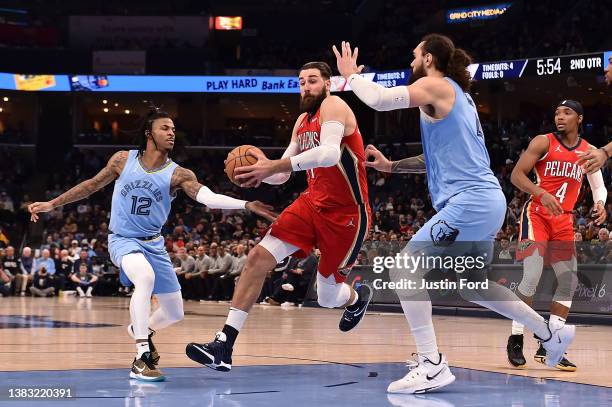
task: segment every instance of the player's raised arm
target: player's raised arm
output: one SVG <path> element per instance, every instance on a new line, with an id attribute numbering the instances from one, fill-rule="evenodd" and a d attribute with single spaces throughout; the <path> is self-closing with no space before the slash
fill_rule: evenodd
<path id="1" fill-rule="evenodd" d="M 532 182 L 528 176 L 533 169 L 537 161 L 541 159 L 548 150 L 549 142 L 545 135 L 537 135 L 530 143 L 526 151 L 522 154 L 514 168 L 511 175 L 511 180 L 512 184 L 522 191 L 539 198 L 543 206 L 553 215 L 559 215 L 563 213 L 563 209 L 557 199 L 545 190 Z"/>
<path id="2" fill-rule="evenodd" d="M 45 202 L 35 202 L 29 205 L 28 209 L 31 214 L 31 221 L 36 222 L 38 219 L 38 213 L 50 211 L 57 207 L 83 199 L 89 196 L 95 192 L 103 188 L 118 177 L 121 173 L 127 159 L 128 151 L 117 151 L 110 159 L 105 167 L 97 174 L 94 177 L 84 181 L 52 200 Z"/>
<path id="3" fill-rule="evenodd" d="M 358 47 L 351 51 L 350 43 L 342 41 L 340 52 L 334 45 L 332 49 L 337 59 L 337 66 L 340 73 L 345 78 L 357 97 L 369 106 L 378 111 L 387 111 L 406 108 L 433 105 L 439 98 L 448 96 L 449 88 L 440 78 L 424 77 L 419 79 L 409 86 L 399 86 L 386 88 L 359 75 L 364 66 L 357 66 Z"/>
<path id="4" fill-rule="evenodd" d="M 389 161 L 377 148 L 372 145 L 368 145 L 365 150 L 367 160 L 365 163 L 366 167 L 373 168 L 380 172 L 395 173 L 404 173 L 419 174 L 426 173 L 426 168 L 423 154 L 416 156 L 406 158 L 396 161 Z M 369 160 L 373 158 L 373 162 Z"/>
<path id="5" fill-rule="evenodd" d="M 198 182 L 194 172 L 188 169 L 179 166 L 174 171 L 171 181 L 171 190 L 183 189 L 188 196 L 192 199 L 207 206 L 212 209 L 246 209 L 270 221 L 274 221 L 277 216 L 272 210 L 273 208 L 258 201 L 249 202 L 231 197 L 221 194 L 216 194 L 207 187 Z"/>

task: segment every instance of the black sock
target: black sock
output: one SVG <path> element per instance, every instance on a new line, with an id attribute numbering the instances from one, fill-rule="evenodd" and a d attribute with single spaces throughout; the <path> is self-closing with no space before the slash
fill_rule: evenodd
<path id="1" fill-rule="evenodd" d="M 223 328 L 222 331 L 226 336 L 226 343 L 232 348 L 239 333 L 239 331 L 238 330 L 231 326 L 226 324 Z"/>

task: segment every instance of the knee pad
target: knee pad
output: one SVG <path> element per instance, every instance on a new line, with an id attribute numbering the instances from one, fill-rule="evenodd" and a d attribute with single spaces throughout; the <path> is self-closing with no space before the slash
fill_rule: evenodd
<path id="1" fill-rule="evenodd" d="M 570 308 L 573 296 L 578 284 L 577 271 L 577 262 L 574 256 L 570 261 L 563 261 L 552 264 L 557 280 L 557 288 L 553 297 L 553 301 Z"/>
<path id="2" fill-rule="evenodd" d="M 317 297 L 319 305 L 326 308 L 334 308 L 342 306 L 349 301 L 351 293 L 351 288 L 345 283 L 336 283 L 334 276 L 332 275 L 326 278 L 317 273 Z"/>
<path id="3" fill-rule="evenodd" d="M 523 276 L 517 290 L 525 297 L 530 297 L 534 296 L 542 274 L 544 260 L 537 249 L 532 255 L 524 259 L 523 272 Z"/>

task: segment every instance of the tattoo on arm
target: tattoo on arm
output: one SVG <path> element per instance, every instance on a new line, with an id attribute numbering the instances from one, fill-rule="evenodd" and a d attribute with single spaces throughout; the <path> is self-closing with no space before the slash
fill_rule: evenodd
<path id="1" fill-rule="evenodd" d="M 197 180 L 196 176 L 193 171 L 179 166 L 175 170 L 172 176 L 171 183 L 171 190 L 174 192 L 179 189 L 183 189 L 185 192 L 191 199 L 196 200 L 196 197 L 199 191 L 202 186 Z"/>
<path id="2" fill-rule="evenodd" d="M 95 192 L 103 188 L 118 177 L 125 164 L 127 157 L 127 151 L 119 151 L 113 155 L 105 167 L 97 174 L 93 177 L 80 183 L 51 201 L 54 207 L 57 207 L 83 199 L 89 196 Z"/>
<path id="3" fill-rule="evenodd" d="M 426 171 L 425 163 L 423 154 L 419 155 L 420 156 L 411 157 L 396 161 L 392 162 L 391 171 L 393 173 L 425 173 Z"/>

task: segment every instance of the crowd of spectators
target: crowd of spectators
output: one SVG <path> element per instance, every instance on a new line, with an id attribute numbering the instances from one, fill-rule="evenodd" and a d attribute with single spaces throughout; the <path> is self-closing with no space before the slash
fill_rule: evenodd
<path id="1" fill-rule="evenodd" d="M 14 230 L 26 230 L 29 223 L 27 204 L 30 200 L 22 188 L 26 183 L 26 170 L 6 171 L 19 166 L 7 152 L 1 168 L 2 175 L 14 179 L 0 188 L 0 211 L 14 213 L 13 223 L 4 223 L 0 238 L 0 257 L 3 270 L 0 274 L 0 293 L 20 295 L 52 295 L 62 291 L 74 291 L 80 295 L 129 295 L 130 289 L 120 286 L 118 279 L 119 270 L 109 261 L 107 241 L 109 227 L 112 184 L 85 200 L 51 211 L 43 216 L 43 241 L 36 244 L 36 236 L 29 236 L 24 244 Z M 168 220 L 162 231 L 174 267 L 186 299 L 222 301 L 230 299 L 249 252 L 267 231 L 269 223 L 243 211 L 212 210 L 194 202 L 179 191 Z M 427 188 L 426 175 L 388 174 L 367 170 L 372 214 L 371 230 L 357 259 L 357 264 L 370 265 L 374 257 L 397 253 L 434 214 Z M 493 169 L 507 198 L 508 209 L 504 225 L 498 236 L 494 262 L 515 263 L 520 213 L 527 197 L 510 183 L 510 175 L 516 160 L 533 135 L 540 131 L 522 122 L 508 122 L 498 126 L 485 121 L 483 125 L 487 134 Z M 305 187 L 305 181 L 298 175 L 282 186 L 263 186 L 254 190 L 242 190 L 230 183 L 222 171 L 226 152 L 224 151 L 175 152 L 174 157 L 181 165 L 193 169 L 201 182 L 217 192 L 250 200 L 258 199 L 274 205 L 277 211 L 283 210 Z M 575 210 L 575 240 L 579 242 L 578 259 L 580 263 L 610 263 L 612 259 L 612 201 L 606 205 L 608 221 L 600 226 L 593 223 L 591 192 L 586 182 Z M 47 190 L 39 199 L 52 199 L 81 180 L 93 176 L 104 164 L 110 155 L 90 151 L 82 152 L 75 149 L 63 158 L 64 170 L 46 174 Z M 270 276 L 260 299 L 269 303 L 298 302 L 305 293 L 305 282 L 310 278 L 316 256 L 306 263 L 294 258 Z M 406 145 L 392 144 L 380 145 L 381 150 L 392 159 L 399 159 L 412 154 Z M 605 185 L 612 185 L 612 169 L 610 165 L 603 170 Z M 290 292 L 283 287 L 294 287 Z"/>

